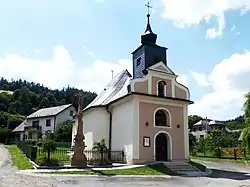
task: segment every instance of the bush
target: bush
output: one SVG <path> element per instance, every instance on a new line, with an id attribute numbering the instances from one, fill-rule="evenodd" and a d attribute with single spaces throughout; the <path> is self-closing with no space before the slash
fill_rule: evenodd
<path id="1" fill-rule="evenodd" d="M 36 144 L 38 147 L 42 147 L 42 143 L 44 143 L 40 140 L 36 142 L 38 143 Z"/>
<path id="2" fill-rule="evenodd" d="M 32 146 L 36 146 L 38 141 L 37 140 L 29 139 L 25 141 L 28 143 L 27 144 Z"/>
<path id="3" fill-rule="evenodd" d="M 6 128 L 0 128 L 0 142 L 3 143 L 8 143 L 9 140 L 12 134 L 12 131 L 10 129 Z"/>
<path id="4" fill-rule="evenodd" d="M 41 157 L 37 159 L 36 162 L 39 166 L 58 166 L 62 165 L 58 159 L 54 158 L 49 159 L 46 157 Z"/>
<path id="5" fill-rule="evenodd" d="M 55 141 L 51 140 L 46 140 L 44 141 L 43 141 L 41 146 L 44 152 L 48 152 L 46 153 L 48 154 L 47 159 L 50 160 L 50 156 L 52 152 L 56 151 L 57 147 L 57 143 L 56 145 Z"/>

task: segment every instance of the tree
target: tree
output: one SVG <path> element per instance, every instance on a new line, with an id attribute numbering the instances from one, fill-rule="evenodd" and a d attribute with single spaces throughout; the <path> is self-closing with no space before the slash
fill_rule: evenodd
<path id="1" fill-rule="evenodd" d="M 41 84 L 27 81 L 19 79 L 20 80 L 13 80 L 9 81 L 3 78 L 0 78 L 0 91 L 1 89 L 0 98 L 0 111 L 8 112 L 10 114 L 14 114 L 27 116 L 37 110 L 41 108 L 48 107 L 52 107 L 64 104 L 69 104 L 73 103 L 73 97 L 76 92 L 79 92 L 79 89 L 74 88 L 70 87 L 64 88 L 61 90 L 56 89 L 54 90 L 44 86 Z M 90 103 L 97 96 L 95 93 L 83 91 L 84 95 L 84 107 Z"/>
<path id="2" fill-rule="evenodd" d="M 189 129 L 192 129 L 193 125 L 203 119 L 201 118 L 203 117 L 196 115 L 192 115 L 188 116 L 188 123 Z"/>
<path id="3" fill-rule="evenodd" d="M 240 123 L 236 121 L 231 121 L 226 123 L 226 127 L 230 129 L 231 130 L 241 129 L 245 126 L 244 125 L 243 123 Z"/>
<path id="4" fill-rule="evenodd" d="M 9 103 L 11 99 L 11 95 L 5 92 L 3 92 L 1 93 L 0 91 L 0 111 L 6 111 L 7 112 L 8 111 Z"/>
<path id="5" fill-rule="evenodd" d="M 58 126 L 55 131 L 54 133 L 55 139 L 55 141 L 70 142 L 72 141 L 72 134 L 73 122 L 71 121 L 67 121 L 59 125 Z"/>
<path id="6" fill-rule="evenodd" d="M 51 157 L 51 153 L 55 151 L 56 151 L 57 147 L 56 143 L 52 140 L 45 140 L 42 144 L 42 148 L 44 152 L 47 152 L 47 158 L 49 161 Z"/>
<path id="7" fill-rule="evenodd" d="M 39 108 L 44 108 L 49 107 L 49 101 L 47 97 L 46 97 L 42 99 L 39 105 Z"/>
<path id="8" fill-rule="evenodd" d="M 107 157 L 106 153 L 108 153 L 108 148 L 107 148 L 105 139 L 103 139 L 99 142 L 95 142 L 93 148 L 93 150 L 97 150 L 100 154 L 101 156 L 100 161 L 100 165 L 106 164 L 105 163 L 105 161 L 107 165 L 108 161 L 107 159 L 106 161 L 106 155 Z"/>
<path id="9" fill-rule="evenodd" d="M 196 138 L 193 134 L 189 134 L 189 148 L 191 152 L 194 148 L 196 144 Z"/>
<path id="10" fill-rule="evenodd" d="M 248 151 L 250 151 L 250 92 L 248 92 L 245 96 L 245 102 L 243 106 L 244 112 L 245 127 L 242 132 L 243 132 L 242 141 L 243 145 L 247 148 Z"/>
<path id="11" fill-rule="evenodd" d="M 97 152 L 103 153 L 108 151 L 108 148 L 107 148 L 105 139 L 103 139 L 99 142 L 95 142 L 93 148 L 93 149 L 99 151 Z"/>

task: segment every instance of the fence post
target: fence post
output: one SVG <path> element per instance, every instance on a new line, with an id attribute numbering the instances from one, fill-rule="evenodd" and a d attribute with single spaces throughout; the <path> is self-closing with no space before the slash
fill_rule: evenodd
<path id="1" fill-rule="evenodd" d="M 30 157 L 31 155 L 30 159 L 35 162 L 37 157 L 37 147 L 33 146 L 31 148 L 31 152 Z"/>
<path id="2" fill-rule="evenodd" d="M 237 155 L 236 154 L 236 149 L 234 147 L 234 159 L 236 160 Z"/>
<path id="3" fill-rule="evenodd" d="M 100 150 L 101 156 L 101 167 L 103 165 L 104 161 L 104 153 L 103 149 Z"/>
<path id="4" fill-rule="evenodd" d="M 218 155 L 221 160 L 221 149 L 222 148 L 218 147 L 218 151 L 219 155 Z"/>
<path id="5" fill-rule="evenodd" d="M 122 151 L 122 163 L 126 162 L 124 160 L 125 156 L 125 153 L 123 149 Z"/>

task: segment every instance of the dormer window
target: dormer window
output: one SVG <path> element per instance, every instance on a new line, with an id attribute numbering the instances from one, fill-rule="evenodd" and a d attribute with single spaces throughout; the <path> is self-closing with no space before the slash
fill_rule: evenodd
<path id="1" fill-rule="evenodd" d="M 159 81 L 157 85 L 158 94 L 157 95 L 161 97 L 165 97 L 166 95 L 166 82 L 164 81 Z"/>

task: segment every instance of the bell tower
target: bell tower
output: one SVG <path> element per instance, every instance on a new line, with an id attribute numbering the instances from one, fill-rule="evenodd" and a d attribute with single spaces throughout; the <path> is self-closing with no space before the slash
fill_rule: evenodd
<path id="1" fill-rule="evenodd" d="M 149 4 L 149 1 L 145 6 L 149 7 L 148 8 L 147 21 L 146 28 L 145 32 L 141 35 L 141 46 L 136 49 L 132 54 L 133 62 L 133 78 L 139 78 L 144 76 L 146 72 L 145 71 L 147 68 L 161 61 L 167 66 L 166 53 L 167 48 L 163 47 L 160 46 L 156 44 L 157 38 L 157 34 L 155 34 L 152 30 L 150 23 L 150 18 L 149 9 L 152 8 Z"/>

